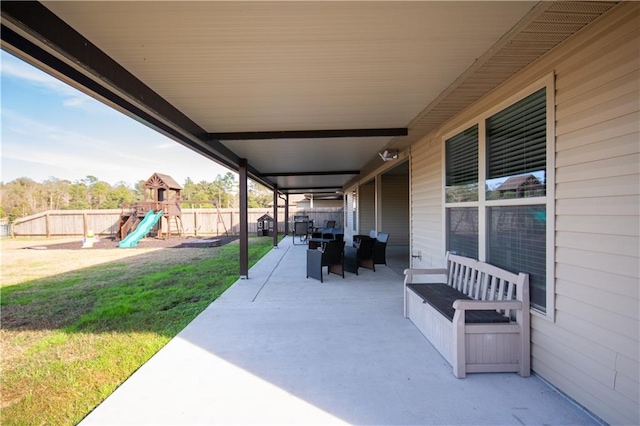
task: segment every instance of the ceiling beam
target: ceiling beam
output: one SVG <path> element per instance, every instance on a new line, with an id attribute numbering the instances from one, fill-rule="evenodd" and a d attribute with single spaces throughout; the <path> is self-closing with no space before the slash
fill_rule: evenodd
<path id="1" fill-rule="evenodd" d="M 349 171 L 322 171 L 300 172 L 285 172 L 281 173 L 277 172 L 271 173 L 262 173 L 262 176 L 267 177 L 283 177 L 306 176 L 322 176 L 345 175 L 358 175 L 360 172 L 356 170 L 351 170 Z"/>
<path id="2" fill-rule="evenodd" d="M 341 191 L 343 186 L 338 186 L 316 187 L 312 187 L 306 186 L 308 187 L 287 187 L 279 188 L 281 191 L 290 193 L 295 192 L 302 193 L 306 192 L 321 191 Z"/>
<path id="3" fill-rule="evenodd" d="M 310 130 L 288 131 L 269 131 L 247 132 L 211 133 L 207 134 L 209 139 L 226 141 L 235 140 L 254 140 L 277 139 L 301 139 L 324 138 L 346 138 L 369 137 L 385 137 L 404 136 L 408 135 L 408 128 L 378 128 L 376 129 L 353 129 L 331 130 Z"/>

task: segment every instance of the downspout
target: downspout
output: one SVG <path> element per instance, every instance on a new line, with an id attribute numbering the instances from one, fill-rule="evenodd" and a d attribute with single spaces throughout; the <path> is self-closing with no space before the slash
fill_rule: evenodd
<path id="1" fill-rule="evenodd" d="M 375 178 L 374 201 L 374 207 L 375 211 L 374 216 L 375 229 L 376 235 L 383 229 L 382 224 L 383 217 L 382 200 L 382 175 L 378 174 Z"/>
<path id="2" fill-rule="evenodd" d="M 282 195 L 279 195 L 279 198 L 285 201 L 285 206 L 284 217 L 285 215 L 284 222 L 284 233 L 286 237 L 289 233 L 289 196 L 287 193 L 284 198 Z"/>

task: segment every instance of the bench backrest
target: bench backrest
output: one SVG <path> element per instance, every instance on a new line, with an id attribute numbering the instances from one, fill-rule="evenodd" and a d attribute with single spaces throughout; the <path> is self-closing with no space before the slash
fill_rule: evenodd
<path id="1" fill-rule="evenodd" d="M 519 300 L 529 306 L 529 291 L 528 274 L 522 273 L 516 274 L 486 263 L 465 257 L 447 253 L 446 260 L 448 275 L 448 284 L 473 299 L 493 301 L 512 300 Z M 498 310 L 507 317 L 512 317 L 513 313 L 508 310 Z"/>

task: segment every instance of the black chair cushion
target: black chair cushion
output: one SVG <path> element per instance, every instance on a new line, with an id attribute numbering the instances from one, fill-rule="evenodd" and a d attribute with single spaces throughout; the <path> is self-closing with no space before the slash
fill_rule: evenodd
<path id="1" fill-rule="evenodd" d="M 450 286 L 443 283 L 435 283 L 433 284 L 407 284 L 408 289 L 409 288 L 440 313 L 452 322 L 455 311 L 452 305 L 454 301 L 459 299 L 470 300 L 474 300 Z M 467 310 L 465 316 L 465 323 L 469 324 L 482 323 L 507 323 L 511 321 L 508 318 L 494 310 Z"/>

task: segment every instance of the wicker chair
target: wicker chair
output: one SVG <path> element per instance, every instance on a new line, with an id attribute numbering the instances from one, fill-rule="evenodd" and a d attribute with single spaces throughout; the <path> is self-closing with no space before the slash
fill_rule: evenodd
<path id="1" fill-rule="evenodd" d="M 340 275 L 344 278 L 344 241 L 333 240 L 322 244 L 322 250 L 315 250 L 311 249 L 307 250 L 307 278 L 312 277 L 310 278 L 318 279 L 323 283 L 323 267 L 327 266 L 327 272 L 328 274 L 332 273 Z"/>
<path id="2" fill-rule="evenodd" d="M 375 239 L 365 237 L 360 239 L 356 242 L 354 242 L 355 247 L 346 247 L 345 250 L 344 269 L 348 272 L 352 272 L 358 274 L 358 268 L 361 267 L 372 269 L 375 273 L 375 265 L 373 259 L 373 250 Z"/>

